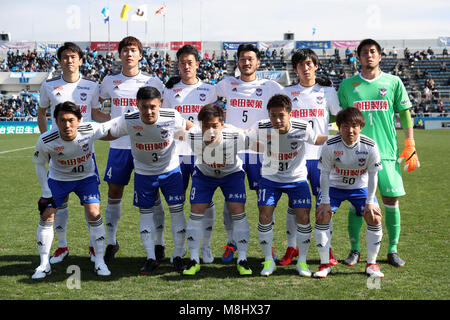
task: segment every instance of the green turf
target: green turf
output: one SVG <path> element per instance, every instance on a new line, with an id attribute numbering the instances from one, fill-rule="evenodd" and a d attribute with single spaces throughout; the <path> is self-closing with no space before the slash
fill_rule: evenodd
<path id="1" fill-rule="evenodd" d="M 74 194 L 70 196 L 69 208 L 68 239 L 70 254 L 67 260 L 53 267 L 53 274 L 42 281 L 32 281 L 30 277 L 39 261 L 36 243 L 36 230 L 39 218 L 36 204 L 40 194 L 40 188 L 36 177 L 32 160 L 33 148 L 7 153 L 3 151 L 34 146 L 38 135 L 0 135 L 0 193 L 1 197 L 0 216 L 0 300 L 20 299 L 87 299 L 206 299 L 218 300 L 263 299 L 288 300 L 311 299 L 390 299 L 449 299 L 449 240 L 450 132 L 443 130 L 429 131 L 415 130 L 416 143 L 421 165 L 415 172 L 403 174 L 407 195 L 400 200 L 402 216 L 402 230 L 399 246 L 399 251 L 407 264 L 404 268 L 394 268 L 386 263 L 387 231 L 383 228 L 384 236 L 379 256 L 380 266 L 386 277 L 378 283 L 368 283 L 364 274 L 365 258 L 365 225 L 361 234 L 362 262 L 353 267 L 348 267 L 341 264 L 333 268 L 333 273 L 326 279 L 299 278 L 294 264 L 287 266 L 278 266 L 274 274 L 267 278 L 260 277 L 262 255 L 257 239 L 257 219 L 256 194 L 249 190 L 246 210 L 251 228 L 251 240 L 249 246 L 248 260 L 254 274 L 250 277 L 239 277 L 235 264 L 224 264 L 219 260 L 226 240 L 222 216 L 223 196 L 217 191 L 215 196 L 216 216 L 211 248 L 216 259 L 212 265 L 202 265 L 199 273 L 193 277 L 185 278 L 174 272 L 170 263 L 163 263 L 154 276 L 140 276 L 138 272 L 144 261 L 145 254 L 139 235 L 139 212 L 132 204 L 133 182 L 127 187 L 123 201 L 123 212 L 118 231 L 118 238 L 121 248 L 110 268 L 112 275 L 109 279 L 99 278 L 93 273 L 93 265 L 88 258 L 88 231 L 82 208 Z M 333 249 L 336 257 L 341 260 L 345 258 L 350 248 L 347 233 L 347 204 L 344 204 L 334 218 Z M 274 246 L 279 257 L 283 256 L 286 245 L 285 228 L 286 197 L 283 196 L 276 211 L 275 237 Z M 107 158 L 108 142 L 98 141 L 95 145 L 99 171 L 103 175 Z M 67 269 L 72 264 L 81 269 L 81 289 L 69 289 L 67 283 L 72 283 Z M 313 272 L 317 270 L 319 259 L 313 237 L 308 257 L 308 264 Z M 166 255 L 170 255 L 173 248 L 170 229 L 170 218 L 166 207 Z M 101 185 L 102 201 L 107 199 L 107 188 L 104 181 Z M 404 136 L 400 130 L 399 139 L 402 147 Z M 57 239 L 55 234 L 52 251 L 56 248 Z M 185 204 L 186 217 L 190 207 Z M 105 205 L 101 205 L 103 217 Z"/>

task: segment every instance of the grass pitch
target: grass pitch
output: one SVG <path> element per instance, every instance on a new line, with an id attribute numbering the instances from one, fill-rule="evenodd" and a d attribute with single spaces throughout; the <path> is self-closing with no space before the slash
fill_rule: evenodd
<path id="1" fill-rule="evenodd" d="M 97 277 L 93 271 L 93 266 L 88 257 L 88 231 L 83 211 L 75 194 L 71 194 L 69 203 L 68 242 L 71 255 L 63 262 L 53 266 L 53 274 L 42 281 L 33 281 L 30 277 L 40 262 L 36 244 L 36 231 L 39 218 L 37 207 L 40 191 L 32 160 L 37 135 L 0 135 L 0 205 L 0 299 L 5 300 L 104 300 L 228 300 L 398 300 L 403 299 L 436 300 L 449 299 L 450 277 L 447 270 L 449 263 L 450 169 L 450 131 L 442 130 L 429 131 L 415 130 L 415 136 L 421 167 L 413 172 L 403 174 L 407 195 L 399 199 L 402 216 L 402 232 L 400 237 L 399 250 L 407 265 L 403 268 L 394 268 L 386 263 L 387 243 L 387 231 L 383 227 L 383 240 L 378 259 L 385 278 L 376 283 L 369 280 L 364 273 L 365 261 L 365 225 L 361 233 L 362 261 L 352 268 L 341 264 L 334 267 L 331 275 L 325 279 L 302 278 L 298 276 L 294 263 L 289 266 L 278 266 L 274 274 L 266 279 L 260 276 L 262 256 L 257 239 L 257 226 L 258 216 L 255 191 L 248 191 L 246 209 L 251 229 L 251 240 L 249 245 L 248 260 L 254 276 L 242 277 L 238 275 L 235 263 L 223 264 L 220 260 L 226 240 L 222 217 L 223 197 L 219 191 L 215 193 L 216 217 L 211 246 L 215 259 L 213 264 L 201 266 L 200 272 L 194 277 L 185 278 L 176 273 L 169 262 L 163 263 L 154 276 L 142 276 L 138 273 L 145 260 L 145 254 L 139 235 L 139 210 L 132 206 L 133 181 L 126 187 L 122 205 L 122 216 L 117 233 L 120 249 L 110 267 L 113 276 L 106 279 Z M 332 244 L 335 257 L 341 261 L 347 256 L 349 249 L 347 230 L 347 214 L 348 204 L 344 204 L 334 218 L 334 228 Z M 287 198 L 283 196 L 276 211 L 276 219 L 274 240 L 277 256 L 281 258 L 286 247 L 285 220 Z M 95 146 L 99 172 L 103 177 L 109 146 L 108 142 L 98 141 Z M 313 236 L 307 262 L 312 272 L 317 271 L 319 259 Z M 166 206 L 166 256 L 170 256 L 173 246 L 170 229 L 170 216 Z M 79 288 L 73 283 L 73 276 L 68 270 L 69 266 L 76 266 L 80 272 Z M 103 202 L 101 208 L 103 217 L 107 195 L 107 185 L 104 181 L 100 186 Z M 399 145 L 403 146 L 404 134 L 399 130 Z M 187 219 L 190 205 L 186 202 L 185 209 Z M 51 252 L 57 248 L 56 234 Z M 310 218 L 314 226 L 314 213 Z"/>

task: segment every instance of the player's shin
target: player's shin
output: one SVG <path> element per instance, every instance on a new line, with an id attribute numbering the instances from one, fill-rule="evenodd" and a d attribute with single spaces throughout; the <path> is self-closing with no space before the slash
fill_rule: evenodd
<path id="1" fill-rule="evenodd" d="M 260 244 L 265 261 L 268 261 L 273 259 L 272 254 L 272 250 L 273 236 L 274 238 L 273 231 L 273 226 L 271 221 L 269 224 L 262 224 L 259 221 L 258 226 L 258 240 Z"/>
<path id="2" fill-rule="evenodd" d="M 298 261 L 306 262 L 306 258 L 309 250 L 311 239 L 312 233 L 312 229 L 310 223 L 306 224 L 297 224 L 297 226 L 296 235 L 298 244 L 299 252 L 299 256 Z"/>
<path id="3" fill-rule="evenodd" d="M 376 259 L 378 254 L 381 243 L 382 237 L 382 227 L 381 223 L 378 225 L 367 225 L 366 237 L 367 253 L 367 262 L 368 264 L 372 264 L 376 263 Z"/>
<path id="4" fill-rule="evenodd" d="M 225 202 L 223 209 L 223 216 L 224 226 L 226 231 L 227 237 L 227 243 L 231 243 L 230 242 L 234 243 L 233 234 L 233 229 L 232 224 L 231 213 L 226 203 Z"/>
<path id="5" fill-rule="evenodd" d="M 164 246 L 164 232 L 165 220 L 164 215 L 165 215 L 164 211 L 164 207 L 162 202 L 161 199 L 157 199 L 155 202 L 153 209 L 153 219 L 155 227 L 155 245 L 159 245 Z"/>
<path id="6" fill-rule="evenodd" d="M 37 231 L 37 244 L 38 250 L 40 257 L 40 266 L 47 266 L 49 263 L 49 257 L 53 239 L 54 237 L 53 225 L 53 221 L 47 222 L 40 219 Z"/>
<path id="7" fill-rule="evenodd" d="M 56 212 L 55 214 L 54 221 L 55 231 L 57 236 L 58 242 L 58 248 L 64 248 L 68 246 L 67 243 L 67 234 L 68 210 L 68 203 L 64 202 L 61 206 Z"/>
<path id="8" fill-rule="evenodd" d="M 177 204 L 175 205 L 169 205 L 169 209 L 171 216 L 171 228 L 174 244 L 174 250 L 173 257 L 178 257 L 176 256 L 182 257 L 184 253 L 184 248 L 186 232 L 186 222 L 184 212 L 183 204 Z"/>
<path id="9" fill-rule="evenodd" d="M 210 246 L 210 241 L 214 224 L 215 216 L 215 206 L 213 202 L 211 202 L 205 211 L 204 216 L 202 221 L 203 229 L 203 234 L 202 247 L 205 248 Z"/>
<path id="10" fill-rule="evenodd" d="M 361 252 L 359 241 L 360 232 L 363 222 L 363 217 L 361 216 L 356 215 L 356 210 L 352 207 L 350 207 L 348 214 L 348 230 L 349 238 L 351 245 L 351 250 L 355 250 L 359 252 Z"/>
<path id="11" fill-rule="evenodd" d="M 388 248 L 388 253 L 397 252 L 397 247 L 399 239 L 401 228 L 401 219 L 400 210 L 397 201 L 396 205 L 391 206 L 385 204 L 385 222 L 386 228 L 388 232 L 389 243 Z"/>
<path id="12" fill-rule="evenodd" d="M 321 264 L 328 264 L 329 262 L 329 243 L 330 235 L 329 224 L 320 224 L 316 223 L 315 226 L 314 232 L 314 236 L 316 241 L 316 247 L 317 247 L 321 262 Z"/>
<path id="13" fill-rule="evenodd" d="M 152 208 L 147 209 L 143 208 L 139 208 L 140 214 L 140 222 L 139 229 L 141 240 L 147 256 L 147 260 L 150 259 L 156 260 L 155 254 L 154 243 L 155 230 L 154 217 L 154 213 Z"/>
<path id="14" fill-rule="evenodd" d="M 200 250 L 200 246 L 202 235 L 202 226 L 204 218 L 204 214 L 197 214 L 190 212 L 189 219 L 187 224 L 186 233 L 187 242 L 190 254 L 191 261 L 195 259 L 196 263 L 200 263 L 199 254 Z"/>
<path id="15" fill-rule="evenodd" d="M 286 217 L 286 228 L 287 246 L 289 247 L 296 248 L 297 244 L 296 237 L 296 215 L 294 209 L 290 207 L 288 207 Z"/>
<path id="16" fill-rule="evenodd" d="M 237 261 L 238 263 L 242 260 L 247 260 L 247 255 L 248 247 L 250 236 L 250 229 L 248 221 L 245 212 L 238 214 L 232 215 L 233 233 L 233 237 L 236 242 L 238 253 L 238 257 Z M 273 232 L 272 237 L 273 239 Z"/>
<path id="17" fill-rule="evenodd" d="M 116 235 L 119 221 L 121 217 L 121 199 L 114 199 L 108 198 L 107 205 L 105 211 L 105 216 L 106 226 L 108 234 L 108 244 L 115 245 L 116 243 Z"/>
<path id="18" fill-rule="evenodd" d="M 106 234 L 105 229 L 102 218 L 100 216 L 97 220 L 93 221 L 89 221 L 89 226 L 90 240 L 94 247 L 95 253 L 95 265 L 96 267 L 101 264 L 104 264 L 105 242 Z"/>

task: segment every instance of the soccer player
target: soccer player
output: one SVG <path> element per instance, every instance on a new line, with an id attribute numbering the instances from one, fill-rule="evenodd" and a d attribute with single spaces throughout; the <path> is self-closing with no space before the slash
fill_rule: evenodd
<path id="1" fill-rule="evenodd" d="M 225 198 L 226 204 L 232 213 L 233 235 L 238 249 L 237 268 L 240 275 L 251 275 L 252 271 L 248 265 L 246 256 L 248 249 L 250 230 L 245 211 L 246 192 L 245 187 L 245 173 L 242 167 L 242 161 L 236 153 L 245 147 L 246 136 L 243 131 L 239 131 L 234 128 L 224 128 L 224 113 L 222 108 L 210 103 L 202 108 L 198 115 L 198 120 L 201 125 L 201 129 L 197 126 L 191 129 L 185 136 L 186 142 L 190 144 L 196 156 L 195 166 L 192 177 L 192 185 L 190 194 L 191 210 L 187 226 L 187 242 L 191 256 L 191 260 L 182 275 L 195 275 L 200 269 L 199 252 L 203 226 L 202 222 L 205 212 L 212 200 L 215 190 L 220 187 Z"/>
<path id="2" fill-rule="evenodd" d="M 137 111 L 136 93 L 140 87 L 147 86 L 151 86 L 163 93 L 163 85 L 159 78 L 151 76 L 140 71 L 139 66 L 139 61 L 142 60 L 142 53 L 143 49 L 141 41 L 133 36 L 129 36 L 122 39 L 119 44 L 118 49 L 119 57 L 122 63 L 122 69 L 120 73 L 109 75 L 104 78 L 101 84 L 100 93 L 100 98 L 103 100 L 109 99 L 111 103 L 111 118 L 116 118 L 121 116 L 126 113 Z M 130 141 L 130 137 L 122 137 L 118 139 L 110 142 L 110 148 L 105 172 L 104 179 L 108 184 L 108 199 L 105 211 L 106 225 L 108 235 L 108 239 L 105 257 L 105 261 L 108 262 L 112 260 L 119 249 L 119 245 L 116 238 L 118 225 L 121 215 L 121 201 L 125 186 L 129 183 L 133 166 L 133 160 L 131 152 Z M 154 214 L 158 228 L 155 235 L 156 239 L 156 248 L 158 260 L 164 259 L 164 245 L 163 232 L 164 216 L 163 205 L 158 197 L 154 210 Z"/>
<path id="3" fill-rule="evenodd" d="M 319 58 L 312 49 L 299 49 L 292 56 L 292 65 L 295 72 L 299 78 L 299 83 L 291 86 L 285 87 L 284 91 L 286 95 L 290 97 L 292 102 L 292 117 L 302 119 L 309 122 L 312 128 L 316 133 L 321 134 L 328 135 L 329 114 L 336 115 L 341 109 L 336 91 L 331 83 L 325 83 L 324 79 L 315 77 L 319 64 Z M 322 146 L 317 146 L 305 143 L 306 162 L 308 173 L 308 179 L 311 187 L 312 193 L 316 199 L 316 209 L 317 207 L 317 199 L 320 189 L 320 171 L 317 166 Z M 289 205 L 286 216 L 286 231 L 288 247 L 280 265 L 289 265 L 294 257 L 298 256 L 298 248 L 296 248 L 296 239 L 295 235 L 296 223 L 294 210 Z M 338 263 L 332 254 L 330 246 L 330 263 L 334 265 Z M 330 232 L 332 225 L 330 221 Z"/>
<path id="4" fill-rule="evenodd" d="M 392 265 L 396 267 L 403 267 L 405 263 L 398 253 L 397 248 L 401 227 L 398 197 L 405 195 L 400 168 L 400 163 L 404 158 L 407 171 L 412 171 L 420 165 L 415 147 L 412 122 L 409 110 L 411 105 L 407 92 L 399 77 L 382 72 L 379 66 L 382 58 L 380 45 L 374 40 L 370 39 L 362 40 L 357 49 L 357 55 L 361 65 L 361 73 L 343 81 L 339 87 L 338 94 L 342 108 L 355 107 L 362 112 L 366 120 L 366 124 L 362 131 L 363 134 L 376 141 L 379 148 L 383 168 L 378 175 L 378 184 L 385 210 L 385 221 L 389 240 L 387 260 Z M 344 263 L 351 266 L 357 263 L 360 259 L 359 234 L 363 219 L 355 214 L 355 209 L 351 208 L 349 212 L 349 225 L 348 229 L 351 245 L 351 251 Z M 399 113 L 400 121 L 406 135 L 404 151 L 399 155 L 395 122 L 395 112 Z"/>
<path id="5" fill-rule="evenodd" d="M 274 95 L 282 92 L 283 87 L 274 81 L 265 79 L 257 79 L 256 72 L 260 64 L 260 52 L 253 44 L 242 44 L 238 47 L 237 54 L 237 66 L 240 72 L 240 77 L 226 77 L 216 84 L 217 97 L 222 97 L 226 99 L 226 123 L 244 129 L 248 129 L 260 120 L 268 118 L 268 114 L 266 108 L 268 100 Z M 261 165 L 260 154 L 249 150 L 239 155 L 243 158 L 244 165 L 244 169 L 246 173 L 250 189 L 257 192 L 260 176 Z M 231 215 L 228 207 L 224 204 L 224 210 L 223 214 L 225 227 L 227 234 L 227 243 L 222 259 L 223 262 L 229 262 L 233 260 L 235 250 L 237 249 L 235 239 L 232 238 L 233 231 Z"/>
<path id="6" fill-rule="evenodd" d="M 259 216 L 258 231 L 258 239 L 265 259 L 261 275 L 268 276 L 272 274 L 277 267 L 272 255 L 273 231 L 273 213 L 282 193 L 286 193 L 296 215 L 297 225 L 296 235 L 299 249 L 299 257 L 297 265 L 297 270 L 301 276 L 312 276 L 306 263 L 306 257 L 308 252 L 311 236 L 311 228 L 309 216 L 311 205 L 311 197 L 307 177 L 306 158 L 304 149 L 306 143 L 318 145 L 322 144 L 327 140 L 328 136 L 316 133 L 312 128 L 311 124 L 303 120 L 292 118 L 292 105 L 291 100 L 287 95 L 277 94 L 270 99 L 267 105 L 269 119 L 259 121 L 248 133 L 250 141 L 259 141 L 263 146 L 264 154 L 261 173 L 262 177 L 259 182 L 258 199 Z"/>
<path id="7" fill-rule="evenodd" d="M 321 173 L 320 179 L 321 187 L 321 198 L 316 217 L 316 225 L 314 233 L 321 262 L 318 270 L 313 277 L 324 278 L 332 271 L 329 262 L 329 250 L 328 239 L 330 235 L 329 224 L 332 213 L 336 212 L 342 202 L 348 200 L 354 207 L 357 215 L 363 217 L 367 224 L 366 238 L 367 254 L 366 274 L 372 277 L 380 278 L 385 277 L 376 263 L 377 256 L 382 238 L 381 210 L 375 196 L 377 185 L 377 172 L 382 169 L 380 155 L 375 141 L 360 133 L 365 124 L 365 118 L 357 108 L 347 108 L 336 115 L 336 121 L 340 134 L 328 140 L 322 150 L 319 166 Z"/>
<path id="8" fill-rule="evenodd" d="M 203 82 L 197 77 L 197 70 L 199 66 L 198 56 L 200 56 L 196 48 L 190 45 L 185 45 L 176 52 L 180 77 L 173 78 L 166 83 L 166 87 L 163 95 L 163 108 L 172 108 L 178 111 L 182 117 L 192 122 L 197 122 L 197 117 L 202 106 L 213 103 L 217 100 L 216 92 L 214 86 Z M 202 257 L 203 263 L 212 263 L 214 258 L 210 248 L 210 240 L 214 224 L 215 214 L 215 207 L 212 201 L 208 206 L 202 220 L 203 225 L 202 252 Z M 194 168 L 194 156 L 189 146 L 184 141 L 176 140 L 177 152 L 180 156 L 180 165 L 183 178 L 184 189 L 186 190 L 189 184 L 189 180 Z"/>
<path id="9" fill-rule="evenodd" d="M 182 273 L 184 266 L 181 256 L 182 256 L 185 244 L 186 223 L 183 206 L 184 202 L 184 193 L 178 155 L 175 151 L 174 137 L 178 131 L 188 130 L 194 125 L 190 121 L 183 119 L 176 110 L 161 108 L 161 93 L 155 87 L 147 86 L 139 89 L 137 93 L 137 103 L 138 111 L 127 113 L 121 116 L 113 125 L 110 132 L 113 137 L 129 136 L 132 156 L 134 163 L 134 193 L 133 204 L 140 210 L 140 225 L 139 229 L 142 242 L 147 254 L 146 262 L 139 272 L 143 274 L 149 274 L 159 266 L 155 253 L 155 233 L 157 229 L 153 217 L 159 188 L 161 190 L 168 204 L 171 217 L 172 234 L 174 243 L 173 264 L 176 271 Z"/>
<path id="10" fill-rule="evenodd" d="M 80 109 L 75 103 L 68 101 L 56 105 L 53 115 L 56 125 L 50 130 L 41 135 L 37 143 L 33 160 L 35 164 L 36 171 L 42 190 L 42 196 L 38 202 L 38 206 L 41 216 L 37 231 L 37 243 L 40 256 L 40 263 L 31 279 L 42 279 L 51 273 L 51 267 L 49 259 L 49 255 L 54 235 L 53 230 L 54 218 L 58 208 L 62 206 L 69 193 L 75 192 L 79 198 L 81 203 L 84 207 L 89 226 L 90 239 L 96 253 L 95 260 L 95 272 L 101 276 L 109 276 L 110 272 L 104 261 L 103 256 L 105 248 L 105 230 L 100 213 L 100 194 L 98 186 L 99 180 L 93 156 L 93 147 L 95 139 L 109 140 L 108 130 L 110 123 L 100 124 L 92 122 L 82 122 L 82 113 Z M 49 164 L 48 177 L 46 167 L 47 161 Z"/>
<path id="11" fill-rule="evenodd" d="M 86 122 L 94 121 L 101 122 L 109 121 L 109 116 L 100 110 L 99 95 L 99 86 L 97 82 L 84 77 L 80 74 L 79 69 L 83 62 L 83 52 L 79 46 L 71 42 L 67 42 L 57 50 L 57 58 L 62 70 L 62 74 L 60 76 L 44 81 L 40 90 L 40 98 L 37 116 L 38 124 L 41 134 L 47 131 L 47 112 L 49 108 L 52 119 L 52 123 L 56 128 L 56 119 L 53 117 L 55 106 L 60 103 L 67 101 L 71 101 L 79 107 L 82 115 L 82 120 Z M 55 215 L 54 225 L 58 240 L 58 247 L 50 260 L 52 264 L 61 262 L 69 254 L 69 250 L 67 242 L 67 224 L 69 212 L 68 209 L 68 197 L 59 208 Z M 89 252 L 93 252 L 93 246 L 90 244 Z"/>

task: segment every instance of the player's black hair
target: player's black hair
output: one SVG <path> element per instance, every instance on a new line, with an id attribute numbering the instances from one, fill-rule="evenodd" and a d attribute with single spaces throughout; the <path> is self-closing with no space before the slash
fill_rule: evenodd
<path id="1" fill-rule="evenodd" d="M 80 108 L 74 103 L 70 101 L 65 101 L 65 102 L 57 104 L 55 107 L 53 115 L 54 119 L 58 119 L 58 114 L 61 112 L 67 112 L 72 113 L 79 119 L 77 120 L 81 120 L 82 116 L 82 114 Z"/>
<path id="2" fill-rule="evenodd" d="M 224 120 L 224 112 L 222 108 L 214 104 L 208 104 L 204 106 L 203 106 L 199 112 L 198 115 L 198 121 L 201 122 L 209 120 L 209 119 L 218 117 L 222 123 Z"/>
<path id="3" fill-rule="evenodd" d="M 306 48 L 304 49 L 300 49 L 296 51 L 295 52 L 292 56 L 291 60 L 293 68 L 296 69 L 298 63 L 303 61 L 307 58 L 309 57 L 313 62 L 316 67 L 319 63 L 319 59 L 317 55 L 312 49 Z"/>
<path id="4" fill-rule="evenodd" d="M 132 36 L 128 36 L 124 38 L 119 42 L 118 51 L 119 55 L 124 47 L 135 45 L 139 50 L 140 54 L 142 55 L 143 51 L 143 46 L 140 40 Z"/>
<path id="5" fill-rule="evenodd" d="M 360 57 L 360 54 L 363 47 L 367 45 L 374 45 L 376 48 L 379 54 L 381 54 L 381 49 L 382 51 L 380 44 L 376 41 L 372 39 L 363 39 L 359 44 L 357 48 L 357 56 Z"/>
<path id="6" fill-rule="evenodd" d="M 239 59 L 241 53 L 251 51 L 255 52 L 257 59 L 260 60 L 260 52 L 257 47 L 252 44 L 248 43 L 249 44 L 240 44 L 237 51 L 237 58 Z"/>
<path id="7" fill-rule="evenodd" d="M 270 109 L 276 107 L 283 107 L 288 111 L 286 112 L 291 112 L 292 110 L 292 104 L 291 100 L 287 95 L 281 94 L 276 94 L 270 98 L 268 102 L 267 107 L 267 108 L 270 113 Z"/>
<path id="8" fill-rule="evenodd" d="M 341 125 L 345 123 L 351 123 L 355 122 L 360 124 L 360 125 L 362 129 L 365 125 L 365 120 L 364 116 L 358 109 L 353 107 L 349 107 L 338 112 L 336 116 L 336 125 L 337 125 L 339 129 Z"/>
<path id="9" fill-rule="evenodd" d="M 72 42 L 66 42 L 62 45 L 64 46 L 59 47 L 57 51 L 57 59 L 60 60 L 61 60 L 62 53 L 66 50 L 73 51 L 71 52 L 77 53 L 80 59 L 83 59 L 84 54 L 80 47 L 76 44 Z"/>
<path id="10" fill-rule="evenodd" d="M 198 51 L 194 46 L 190 45 L 185 45 L 179 49 L 176 54 L 177 60 L 179 60 L 181 55 L 186 54 L 190 54 L 194 55 L 196 61 L 198 61 L 199 57 L 199 55 Z"/>
<path id="11" fill-rule="evenodd" d="M 138 101 L 150 99 L 156 99 L 154 98 L 161 100 L 161 94 L 159 90 L 153 87 L 149 86 L 145 86 L 140 88 L 139 89 L 136 96 Z"/>

